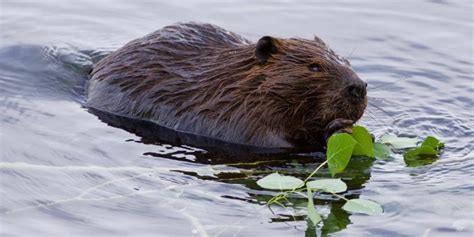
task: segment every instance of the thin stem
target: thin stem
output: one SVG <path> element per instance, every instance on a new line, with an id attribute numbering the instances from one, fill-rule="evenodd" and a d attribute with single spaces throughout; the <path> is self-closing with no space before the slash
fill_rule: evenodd
<path id="1" fill-rule="evenodd" d="M 306 183 L 311 177 L 312 179 L 313 174 L 314 176 L 316 172 L 320 170 L 318 169 L 321 169 L 326 163 L 327 165 L 328 160 L 327 160 L 323 162 L 307 177 L 303 182 L 304 183 Z"/>
<path id="2" fill-rule="evenodd" d="M 346 201 L 350 201 L 348 199 L 343 196 L 339 195 L 335 193 L 332 193 L 333 195 L 342 199 Z"/>
<path id="3" fill-rule="evenodd" d="M 268 201 L 267 200 L 267 205 L 271 205 L 273 203 L 277 202 L 282 199 L 283 199 L 287 202 L 290 202 L 288 198 L 287 200 L 287 196 L 291 194 L 292 193 L 299 193 L 301 191 L 307 189 L 305 188 L 298 188 L 300 189 L 295 189 L 290 191 L 286 191 L 275 196 Z"/>
<path id="4" fill-rule="evenodd" d="M 286 206 L 285 206 L 279 202 L 277 201 L 275 201 L 273 202 L 284 208 L 286 208 Z"/>
<path id="5" fill-rule="evenodd" d="M 284 196 L 280 199 L 282 199 L 288 203 L 292 203 L 286 198 L 288 197 Z"/>
<path id="6" fill-rule="evenodd" d="M 307 198 L 309 197 L 305 194 L 301 192 L 294 192 L 297 194 L 301 195 L 303 197 Z"/>
<path id="7" fill-rule="evenodd" d="M 278 194 L 278 195 L 271 198 L 267 203 L 269 205 L 275 202 L 276 202 L 282 198 L 283 195 L 283 198 L 285 194 Z"/>
<path id="8" fill-rule="evenodd" d="M 294 188 L 290 191 L 287 191 L 284 193 L 276 196 L 271 199 L 267 202 L 268 205 L 274 202 L 279 200 L 280 199 L 285 198 L 286 200 L 286 196 L 287 196 L 292 193 L 295 193 L 298 188 Z M 304 184 L 311 178 L 326 164 L 327 164 L 328 160 L 327 160 L 323 162 L 303 181 L 303 185 Z M 300 188 L 300 190 L 304 190 L 304 188 Z"/>

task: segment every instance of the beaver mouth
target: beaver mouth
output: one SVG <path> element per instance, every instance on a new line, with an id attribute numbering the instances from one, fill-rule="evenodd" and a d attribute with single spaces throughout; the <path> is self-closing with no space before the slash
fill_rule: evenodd
<path id="1" fill-rule="evenodd" d="M 360 99 L 360 100 L 356 106 L 353 113 L 353 117 L 354 123 L 360 119 L 363 115 L 367 106 L 368 100 L 367 96 L 363 97 L 365 98 Z"/>
<path id="2" fill-rule="evenodd" d="M 326 129 L 337 124 L 337 126 L 341 128 L 345 127 L 349 128 L 353 126 L 363 115 L 365 111 L 367 104 L 368 100 L 366 96 L 362 98 L 349 98 L 349 100 L 346 99 L 343 103 L 343 105 L 338 108 L 332 119 L 329 120 L 326 124 Z"/>
<path id="3" fill-rule="evenodd" d="M 355 121 L 351 119 L 337 118 L 327 124 L 325 128 L 324 138 L 326 142 L 332 134 L 342 132 L 350 133 L 352 132 L 352 128 L 355 122 Z"/>

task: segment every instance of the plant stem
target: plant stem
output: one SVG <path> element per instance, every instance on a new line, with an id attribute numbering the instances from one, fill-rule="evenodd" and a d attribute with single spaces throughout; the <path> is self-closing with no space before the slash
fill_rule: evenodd
<path id="1" fill-rule="evenodd" d="M 320 170 L 318 169 L 321 169 L 326 163 L 327 165 L 328 160 L 327 160 L 323 162 L 307 177 L 303 182 L 304 183 L 306 183 L 311 177 L 312 179 L 313 174 L 314 176 L 316 172 Z M 294 191 L 293 189 L 292 191 Z"/>
<path id="2" fill-rule="evenodd" d="M 267 202 L 267 205 L 274 203 L 283 198 L 286 199 L 286 198 L 289 194 L 297 192 L 296 190 L 299 189 L 299 191 L 303 190 L 306 188 L 296 187 L 298 188 L 293 188 L 292 190 L 281 193 L 279 195 L 275 196 Z M 327 164 L 328 160 L 327 160 L 323 162 L 304 180 L 302 186 L 305 187 L 305 185 L 304 184 L 311 178 L 326 164 Z"/>
<path id="3" fill-rule="evenodd" d="M 342 199 L 346 201 L 348 201 L 350 200 L 342 196 L 335 193 L 332 193 L 333 195 Z"/>

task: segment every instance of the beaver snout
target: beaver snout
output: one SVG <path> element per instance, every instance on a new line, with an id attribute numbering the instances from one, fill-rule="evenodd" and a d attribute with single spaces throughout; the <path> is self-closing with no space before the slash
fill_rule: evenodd
<path id="1" fill-rule="evenodd" d="M 363 82 L 361 82 L 359 83 L 353 84 L 348 86 L 346 89 L 346 90 L 349 95 L 350 96 L 356 99 L 363 99 L 366 97 L 367 91 L 367 83 Z"/>

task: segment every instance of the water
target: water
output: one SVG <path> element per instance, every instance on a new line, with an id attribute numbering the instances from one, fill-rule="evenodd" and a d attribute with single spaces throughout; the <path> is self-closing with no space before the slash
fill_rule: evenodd
<path id="1" fill-rule="evenodd" d="M 0 4 L 0 119 L 1 123 L 0 204 L 0 235 L 5 236 L 302 236 L 318 235 L 347 236 L 472 236 L 474 231 L 473 134 L 473 4 L 469 1 L 332 1 L 322 2 L 278 1 L 171 1 L 163 2 L 141 1 L 28 1 L 2 0 Z M 174 22 L 190 20 L 213 23 L 238 33 L 254 41 L 263 35 L 311 38 L 315 33 L 327 42 L 340 54 L 349 58 L 358 74 L 369 83 L 371 104 L 361 123 L 377 136 L 387 133 L 427 136 L 434 135 L 446 143 L 447 147 L 440 159 L 429 165 L 408 168 L 399 153 L 390 161 L 355 160 L 342 176 L 351 189 L 344 196 L 373 199 L 383 205 L 385 213 L 379 216 L 349 214 L 340 209 L 343 202 L 330 196 L 323 196 L 315 202 L 326 220 L 317 230 L 308 229 L 304 219 L 304 199 L 294 197 L 294 209 L 268 208 L 263 204 L 274 192 L 260 190 L 255 183 L 258 178 L 275 170 L 305 177 L 318 163 L 314 158 L 315 154 L 255 156 L 238 154 L 233 157 L 224 151 L 206 151 L 200 147 L 162 143 L 147 138 L 145 129 L 140 133 L 117 127 L 105 117 L 95 115 L 82 106 L 84 100 L 83 87 L 92 63 L 129 41 Z M 261 158 L 261 163 L 231 164 Z"/>

